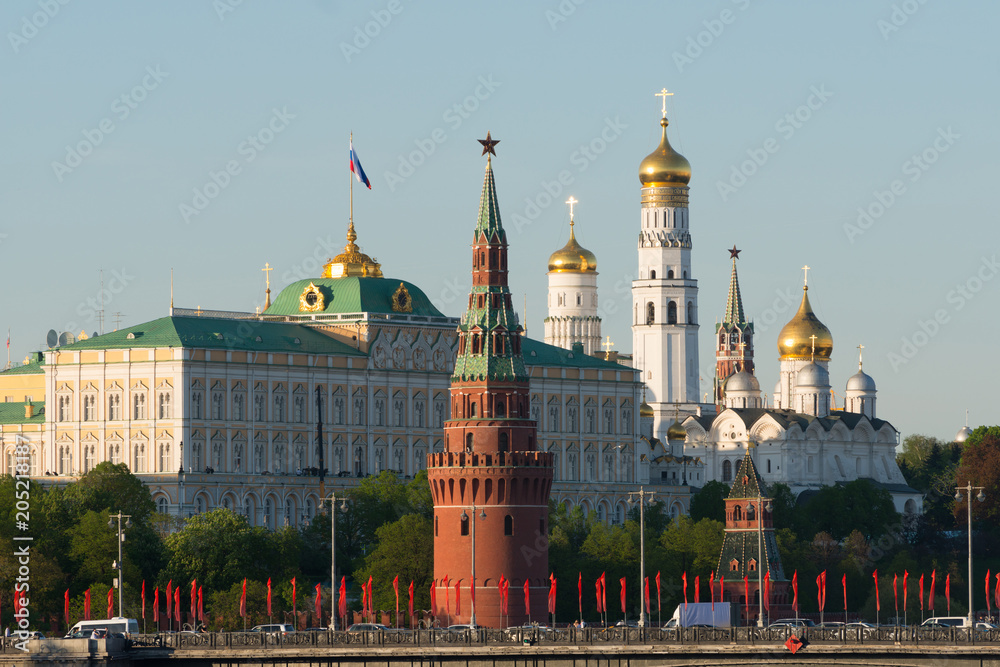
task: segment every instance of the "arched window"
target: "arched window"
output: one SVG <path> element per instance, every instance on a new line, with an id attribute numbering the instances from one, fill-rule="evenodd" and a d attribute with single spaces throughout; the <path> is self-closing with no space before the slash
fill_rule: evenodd
<path id="1" fill-rule="evenodd" d="M 695 319 L 693 303 L 692 301 L 687 302 L 686 322 L 689 324 L 696 324 Z"/>
<path id="2" fill-rule="evenodd" d="M 513 536 L 513 521 L 511 515 L 506 515 L 504 519 L 504 536 Z"/>
<path id="3" fill-rule="evenodd" d="M 667 304 L 667 324 L 677 324 L 677 307 L 676 302 L 670 300 Z"/>
<path id="4" fill-rule="evenodd" d="M 435 515 L 434 526 L 435 537 L 437 537 L 439 533 L 439 517 Z"/>
<path id="5" fill-rule="evenodd" d="M 656 272 L 655 270 L 651 270 L 650 273 L 650 278 L 651 280 L 655 280 L 656 278 Z"/>
<path id="6" fill-rule="evenodd" d="M 724 460 L 722 466 L 722 482 L 732 482 L 732 465 L 730 460 Z"/>
<path id="7" fill-rule="evenodd" d="M 466 515 L 460 519 L 460 534 L 463 536 L 469 536 L 469 520 L 467 515 Z"/>
<path id="8" fill-rule="evenodd" d="M 733 512 L 733 520 L 739 522 L 737 521 L 742 521 L 742 510 L 740 506 L 736 505 Z"/>
<path id="9" fill-rule="evenodd" d="M 674 277 L 674 271 L 672 270 L 668 270 L 667 273 L 667 279 L 673 279 Z"/>
<path id="10" fill-rule="evenodd" d="M 477 415 L 477 403 L 473 401 L 473 402 L 470 403 L 470 416 L 472 417 L 476 417 Z"/>
<path id="11" fill-rule="evenodd" d="M 509 449 L 509 435 L 505 432 L 501 432 L 499 435 L 499 443 L 498 448 L 499 452 L 507 452 Z"/>
<path id="12" fill-rule="evenodd" d="M 506 407 L 504 397 L 499 397 L 496 404 L 495 411 L 495 416 L 501 418 L 505 417 L 506 413 Z"/>
<path id="13" fill-rule="evenodd" d="M 649 325 L 654 324 L 655 320 L 655 307 L 653 302 L 648 302 L 646 306 L 646 324 Z"/>
<path id="14" fill-rule="evenodd" d="M 471 432 L 466 434 L 465 443 L 466 451 L 471 453 L 473 448 L 473 435 Z"/>

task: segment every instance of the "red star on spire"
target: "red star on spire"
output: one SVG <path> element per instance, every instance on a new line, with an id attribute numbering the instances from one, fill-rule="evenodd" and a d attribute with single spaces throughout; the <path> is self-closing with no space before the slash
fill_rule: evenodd
<path id="1" fill-rule="evenodd" d="M 734 243 L 733 249 L 729 249 L 731 259 L 738 259 L 739 257 L 739 253 L 743 251 L 738 249 L 737 249 L 735 245 Z"/>

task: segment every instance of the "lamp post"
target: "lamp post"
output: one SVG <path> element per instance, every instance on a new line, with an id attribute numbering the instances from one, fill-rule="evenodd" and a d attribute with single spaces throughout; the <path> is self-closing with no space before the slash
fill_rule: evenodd
<path id="1" fill-rule="evenodd" d="M 646 623 L 645 602 L 645 570 L 644 547 L 644 508 L 646 503 L 650 502 L 655 493 L 651 491 L 645 491 L 641 485 L 639 492 L 630 492 L 628 500 L 630 505 L 634 504 L 638 498 L 640 518 L 640 574 L 639 587 L 640 602 L 639 627 L 645 627 Z"/>
<path id="2" fill-rule="evenodd" d="M 968 498 L 968 590 L 969 597 L 968 600 L 968 620 L 970 629 L 974 627 L 973 596 L 973 565 L 972 542 L 972 523 L 971 519 L 972 497 L 973 491 L 980 491 L 976 497 L 979 502 L 983 502 L 986 497 L 983 491 L 984 487 L 973 486 L 969 481 L 965 487 L 956 487 L 955 499 L 957 503 L 963 500 L 962 490 L 964 490 Z"/>
<path id="3" fill-rule="evenodd" d="M 762 535 L 763 510 L 765 509 L 770 513 L 772 509 L 772 505 L 768 501 L 767 507 L 763 506 L 763 499 L 759 494 L 756 499 L 757 503 L 757 510 L 755 518 L 758 524 L 758 561 L 757 565 L 758 577 L 758 588 L 759 610 L 757 622 L 758 628 L 764 628 L 764 596 L 762 566 L 767 560 L 764 553 Z M 753 510 L 753 503 L 749 502 L 746 507 L 748 512 Z"/>
<path id="4" fill-rule="evenodd" d="M 118 589 L 118 612 L 119 617 L 123 617 L 123 579 L 122 546 L 124 539 L 122 520 L 125 519 L 125 528 L 131 528 L 132 524 L 130 515 L 123 515 L 120 510 L 116 515 L 109 515 L 108 527 L 113 529 L 117 518 L 118 547 L 118 558 L 113 565 L 113 569 L 117 570 L 118 575 L 116 581 Z"/>
<path id="5" fill-rule="evenodd" d="M 335 492 L 331 492 L 330 497 L 321 499 L 321 503 L 330 503 L 331 537 L 331 616 L 330 625 L 333 630 L 337 630 L 337 613 L 338 593 L 336 576 L 335 561 L 336 533 L 335 529 L 336 513 L 336 506 L 337 498 Z M 341 509 L 347 509 L 347 500 L 343 493 L 340 499 L 341 505 Z"/>
<path id="6" fill-rule="evenodd" d="M 475 538 L 476 530 L 475 526 L 476 512 L 476 507 L 473 503 L 471 507 L 471 575 L 470 603 L 471 607 L 470 624 L 474 629 L 477 625 L 476 620 L 476 614 L 474 598 L 474 593 L 476 574 L 476 553 Z M 470 521 L 470 517 L 464 508 L 461 515 L 462 521 Z M 487 516 L 485 510 L 481 510 L 479 517 L 481 520 L 485 520 Z"/>

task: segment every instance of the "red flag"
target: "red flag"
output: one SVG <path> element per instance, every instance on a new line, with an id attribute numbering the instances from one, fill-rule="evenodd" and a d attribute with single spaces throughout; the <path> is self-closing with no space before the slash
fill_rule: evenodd
<path id="1" fill-rule="evenodd" d="M 548 595 L 548 608 L 549 614 L 555 614 L 557 580 L 554 574 L 550 574 L 550 587 Z"/>
<path id="2" fill-rule="evenodd" d="M 113 618 L 114 600 L 114 588 L 109 588 L 107 599 L 107 613 L 106 618 Z"/>
<path id="3" fill-rule="evenodd" d="M 154 590 L 153 623 L 159 623 L 159 589 L 157 585 Z"/>
<path id="4" fill-rule="evenodd" d="M 529 583 L 528 579 L 526 579 L 523 586 L 525 609 L 526 615 L 530 617 L 530 600 Z"/>
<path id="5" fill-rule="evenodd" d="M 451 613 L 450 612 L 449 582 L 448 575 L 445 575 L 442 581 L 446 606 L 446 614 L 450 617 Z"/>
<path id="6" fill-rule="evenodd" d="M 600 579 L 601 585 L 601 608 L 605 614 L 607 613 L 606 592 L 606 573 L 603 571 Z"/>
<path id="7" fill-rule="evenodd" d="M 141 596 L 141 603 L 142 607 L 141 612 L 141 618 L 145 619 L 146 615 L 146 589 L 145 580 L 142 581 Z"/>
<path id="8" fill-rule="evenodd" d="M 696 575 L 695 579 L 694 588 L 694 602 L 696 603 L 700 602 L 700 575 Z"/>
<path id="9" fill-rule="evenodd" d="M 908 571 L 904 570 L 903 586 L 904 610 L 904 614 L 906 610 L 908 603 Z"/>
<path id="10" fill-rule="evenodd" d="M 928 610 L 933 611 L 934 609 L 934 603 L 936 579 L 936 568 L 932 572 L 929 592 L 928 599 Z"/>
<path id="11" fill-rule="evenodd" d="M 924 574 L 922 573 L 919 580 L 919 589 L 918 587 L 920 609 L 922 613 L 924 609 Z"/>
<path id="12" fill-rule="evenodd" d="M 505 577 L 502 572 L 498 582 L 498 593 L 500 601 L 500 612 L 501 616 L 505 614 L 505 603 L 504 599 L 505 595 L 505 590 L 504 590 L 506 581 Z"/>
<path id="13" fill-rule="evenodd" d="M 346 576 L 342 576 L 342 579 L 340 583 L 338 599 L 338 612 L 341 618 L 345 619 L 347 615 L 346 596 Z M 433 588 L 433 582 L 432 584 L 432 590 Z"/>
<path id="14" fill-rule="evenodd" d="M 409 616 L 411 620 L 411 626 L 413 625 L 414 611 L 414 583 L 411 579 L 408 590 L 409 596 L 408 606 L 408 610 Z"/>
<path id="15" fill-rule="evenodd" d="M 946 576 L 945 591 L 947 610 L 948 615 L 950 615 L 950 572 Z"/>
<path id="16" fill-rule="evenodd" d="M 362 606 L 362 614 L 366 616 L 368 607 L 367 600 L 367 589 L 366 585 L 362 582 L 361 592 L 362 596 L 361 600 Z"/>
<path id="17" fill-rule="evenodd" d="M 91 620 L 91 592 L 89 587 L 85 592 L 84 605 L 84 620 Z M 19 603 L 19 591 L 15 598 L 15 613 L 18 611 Z"/>
<path id="18" fill-rule="evenodd" d="M 272 581 L 270 576 L 267 581 L 267 587 L 266 604 L 267 614 L 269 617 L 272 616 Z"/>
<path id="19" fill-rule="evenodd" d="M 876 568 L 873 573 L 874 584 L 875 588 L 876 606 L 877 611 L 881 611 L 880 602 L 880 597 L 878 587 L 878 573 Z"/>
<path id="20" fill-rule="evenodd" d="M 398 621 L 399 607 L 399 601 L 398 578 L 398 573 L 393 580 L 393 587 L 395 595 L 396 607 L 396 615 Z"/>
<path id="21" fill-rule="evenodd" d="M 292 588 L 293 612 L 293 619 L 297 607 L 296 600 L 297 588 L 296 579 L 294 576 L 291 580 Z"/>
<path id="22" fill-rule="evenodd" d="M 317 625 L 322 625 L 322 615 L 321 592 L 321 584 L 317 583 L 315 587 L 316 594 L 315 601 L 315 621 Z"/>
<path id="23" fill-rule="evenodd" d="M 660 572 L 658 571 L 655 579 L 657 592 L 658 612 L 662 610 L 661 601 L 661 581 Z"/>
<path id="24" fill-rule="evenodd" d="M 509 597 L 510 579 L 504 579 L 502 592 L 501 599 L 501 615 L 509 615 Z"/>
<path id="25" fill-rule="evenodd" d="M 649 577 L 645 577 L 644 584 L 644 598 L 646 610 L 647 615 L 651 613 L 650 604 L 650 594 Z"/>
<path id="26" fill-rule="evenodd" d="M 191 583 L 190 617 L 192 626 L 194 625 L 197 620 L 197 589 L 196 578 Z"/>
<path id="27" fill-rule="evenodd" d="M 437 616 L 436 588 L 435 581 L 432 580 L 430 587 L 431 610 L 433 615 Z"/>
<path id="28" fill-rule="evenodd" d="M 597 610 L 599 614 L 603 613 L 602 603 L 601 588 L 601 581 L 599 577 L 595 583 L 595 589 L 596 598 Z"/>
<path id="29" fill-rule="evenodd" d="M 374 613 L 373 584 L 373 578 L 371 574 L 367 584 L 368 593 L 369 615 L 374 617 Z"/>
<path id="30" fill-rule="evenodd" d="M 898 579 L 898 573 L 894 573 L 893 585 L 894 599 L 894 603 L 896 615 L 898 616 L 898 593 L 897 589 Z"/>
<path id="31" fill-rule="evenodd" d="M 582 619 L 582 572 L 578 572 L 578 604 L 580 612 Z M 987 575 L 987 589 L 988 587 L 988 581 L 989 577 Z"/>
<path id="32" fill-rule="evenodd" d="M 70 626 L 69 619 L 70 621 L 69 610 L 69 589 L 66 589 L 64 596 L 64 613 L 65 621 L 68 628 Z"/>
<path id="33" fill-rule="evenodd" d="M 711 603 L 711 608 L 714 613 L 714 601 L 715 603 L 714 594 L 714 570 L 712 570 L 709 580 L 710 593 Z"/>
<path id="34" fill-rule="evenodd" d="M 996 581 L 996 585 L 994 595 L 994 602 L 996 607 L 1000 610 L 1000 573 L 996 573 L 995 576 Z"/>
<path id="35" fill-rule="evenodd" d="M 180 585 L 174 589 L 174 611 L 175 619 L 179 625 L 181 620 L 180 603 Z"/>
<path id="36" fill-rule="evenodd" d="M 765 610 L 769 611 L 770 602 L 771 582 L 769 569 L 765 574 L 763 579 L 764 591 L 764 606 Z"/>
<path id="37" fill-rule="evenodd" d="M 247 581 L 245 577 L 242 587 L 242 592 L 240 600 L 239 613 L 240 616 L 246 618 L 246 583 Z"/>
<path id="38" fill-rule="evenodd" d="M 847 597 L 846 584 L 847 580 L 846 573 L 844 573 L 842 579 L 843 592 L 844 604 L 844 610 L 847 611 Z"/>
<path id="39" fill-rule="evenodd" d="M 622 612 L 625 613 L 626 607 L 626 577 L 622 577 L 620 580 L 620 600 Z"/>
<path id="40" fill-rule="evenodd" d="M 456 580 L 454 585 L 456 605 L 455 615 L 460 617 L 461 613 L 460 587 L 460 580 Z M 527 580 L 525 585 L 527 586 Z"/>
<path id="41" fill-rule="evenodd" d="M 166 590 L 166 612 L 168 623 L 172 617 L 172 580 L 169 580 Z"/>
<path id="42" fill-rule="evenodd" d="M 826 569 L 818 575 L 816 580 L 817 586 L 817 597 L 818 607 L 821 612 L 825 610 L 826 588 Z"/>
<path id="43" fill-rule="evenodd" d="M 991 607 L 990 584 L 990 571 L 988 568 L 985 581 L 985 594 L 987 603 L 987 607 L 988 615 L 991 611 Z"/>
<path id="44" fill-rule="evenodd" d="M 199 586 L 198 595 L 198 618 L 199 622 L 204 623 L 205 621 L 204 611 L 203 604 L 203 586 Z"/>
<path id="45" fill-rule="evenodd" d="M 682 574 L 682 584 L 685 609 L 686 611 L 688 602 L 687 591 L 687 575 L 685 570 Z"/>
<path id="46" fill-rule="evenodd" d="M 797 568 L 793 573 L 792 585 L 793 591 L 793 609 L 797 614 L 799 609 L 798 598 L 798 591 L 797 572 Z"/>

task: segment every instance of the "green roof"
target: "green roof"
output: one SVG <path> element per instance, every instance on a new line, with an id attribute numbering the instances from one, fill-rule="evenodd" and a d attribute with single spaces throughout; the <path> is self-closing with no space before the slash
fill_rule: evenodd
<path id="1" fill-rule="evenodd" d="M 26 402 L 8 402 L 0 403 L 0 424 L 39 423 L 44 423 L 45 419 L 44 411 L 45 401 L 33 401 L 34 409 L 34 416 L 30 419 L 25 419 L 25 410 Z"/>
<path id="2" fill-rule="evenodd" d="M 114 349 L 174 347 L 221 349 L 270 352 L 282 352 L 365 356 L 362 352 L 323 333 L 302 324 L 266 321 L 170 316 L 91 338 L 61 347 L 60 350 Z"/>
<path id="3" fill-rule="evenodd" d="M 561 366 L 577 368 L 587 368 L 626 371 L 633 371 L 634 369 L 615 362 L 603 360 L 593 356 L 544 343 L 525 337 L 522 340 L 522 354 L 526 366 Z"/>
<path id="4" fill-rule="evenodd" d="M 5 376 L 25 374 L 40 374 L 44 373 L 44 354 L 41 352 L 34 352 L 29 355 L 29 362 L 25 364 L 1 371 L 0 374 Z"/>
<path id="5" fill-rule="evenodd" d="M 264 313 L 268 315 L 284 315 L 304 317 L 323 314 L 379 313 L 390 314 L 397 313 L 393 308 L 393 296 L 402 284 L 410 294 L 412 311 L 408 313 L 398 313 L 432 317 L 445 317 L 442 313 L 434 306 L 420 288 L 409 282 L 396 279 L 367 277 L 343 277 L 339 278 L 318 278 L 296 281 L 283 289 Z M 300 312 L 300 297 L 310 284 L 314 284 L 324 296 L 326 308 L 315 313 Z"/>

